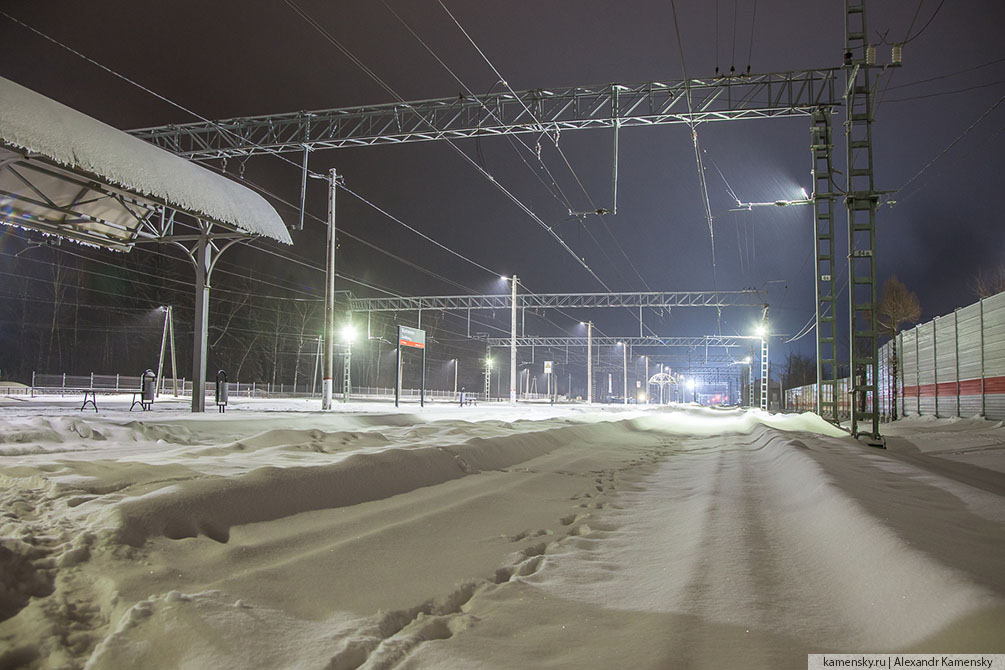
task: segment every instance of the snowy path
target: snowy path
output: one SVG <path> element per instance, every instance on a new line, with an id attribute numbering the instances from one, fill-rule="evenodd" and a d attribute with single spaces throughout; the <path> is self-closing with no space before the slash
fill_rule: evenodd
<path id="1" fill-rule="evenodd" d="M 731 663 L 753 668 L 805 668 L 807 653 L 825 651 L 1005 651 L 1005 487 L 1001 427 L 974 421 L 932 437 L 944 425 L 904 426 L 892 453 L 863 448 L 810 416 L 777 417 L 702 409 L 654 413 L 495 408 L 473 423 L 471 414 L 443 408 L 419 417 L 402 414 L 301 415 L 280 413 L 147 422 L 9 417 L 0 422 L 3 507 L 0 535 L 5 588 L 0 597 L 0 667 L 435 668 L 722 668 Z"/>

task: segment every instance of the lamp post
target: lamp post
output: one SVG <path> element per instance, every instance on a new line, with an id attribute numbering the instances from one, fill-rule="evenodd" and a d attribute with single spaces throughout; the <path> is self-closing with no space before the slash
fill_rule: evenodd
<path id="1" fill-rule="evenodd" d="M 335 298 L 336 258 L 337 239 L 335 225 L 335 210 L 337 179 L 337 171 L 332 167 L 329 177 L 329 198 L 326 279 L 325 316 L 324 336 L 325 340 L 325 360 L 322 389 L 322 410 L 333 410 L 334 343 L 335 337 L 335 316 L 334 312 Z"/>
<path id="2" fill-rule="evenodd" d="M 452 361 L 454 365 L 454 378 L 453 391 L 454 399 L 458 399 L 457 392 L 458 372 L 459 362 L 457 358 L 453 358 Z"/>
<path id="3" fill-rule="evenodd" d="M 646 404 L 650 404 L 649 379 L 649 365 L 648 356 L 644 356 L 645 364 L 645 394 Z"/>
<path id="4" fill-rule="evenodd" d="M 618 345 L 622 347 L 623 351 L 623 404 L 628 405 L 627 384 L 627 345 L 623 342 L 619 342 Z"/>
<path id="5" fill-rule="evenodd" d="M 518 278 L 515 274 L 510 278 L 502 277 L 503 280 L 510 281 L 512 285 L 511 292 L 511 331 L 510 354 L 510 405 L 516 405 L 517 401 L 517 348 L 516 344 L 517 338 L 517 294 Z"/>
<path id="6" fill-rule="evenodd" d="M 588 378 L 587 393 L 587 405 L 593 405 L 593 376 L 592 353 L 592 335 L 593 325 L 591 320 L 587 322 L 581 322 L 581 325 L 586 325 L 588 330 L 587 374 Z"/>

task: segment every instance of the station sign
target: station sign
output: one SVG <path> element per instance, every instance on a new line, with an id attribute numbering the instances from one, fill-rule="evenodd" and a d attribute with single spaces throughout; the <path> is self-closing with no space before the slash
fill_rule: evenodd
<path id="1" fill-rule="evenodd" d="M 420 329 L 413 328 L 405 326 L 398 326 L 398 342 L 400 346 L 410 347 L 420 349 L 425 349 L 425 331 Z"/>

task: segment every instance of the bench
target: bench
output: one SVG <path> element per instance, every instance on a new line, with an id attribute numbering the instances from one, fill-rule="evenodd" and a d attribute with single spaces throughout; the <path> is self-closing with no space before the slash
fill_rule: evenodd
<path id="1" fill-rule="evenodd" d="M 90 404 L 96 413 L 98 411 L 96 396 L 98 393 L 107 394 L 116 394 L 129 392 L 113 389 L 89 388 L 83 389 L 84 395 L 84 400 L 79 410 L 82 411 Z M 144 400 L 142 391 L 132 391 L 132 403 L 129 411 L 132 412 L 136 405 L 140 405 L 143 411 L 151 410 L 153 400 Z"/>

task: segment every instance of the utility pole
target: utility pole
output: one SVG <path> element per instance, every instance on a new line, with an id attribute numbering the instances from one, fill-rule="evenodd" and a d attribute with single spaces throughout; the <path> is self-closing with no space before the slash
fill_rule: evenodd
<path id="1" fill-rule="evenodd" d="M 588 371 L 587 404 L 592 406 L 593 400 L 593 371 L 592 348 L 592 334 L 593 326 L 592 321 L 587 322 L 588 330 Z"/>
<path id="2" fill-rule="evenodd" d="M 454 358 L 454 377 L 453 394 L 455 399 L 457 399 L 458 374 L 459 360 L 460 359 Z"/>
<path id="3" fill-rule="evenodd" d="M 327 411 L 333 409 L 334 348 L 335 340 L 335 316 L 334 311 L 336 260 L 335 256 L 336 246 L 335 213 L 337 172 L 333 167 L 329 174 L 328 246 L 326 273 L 325 320 L 325 347 L 324 352 L 325 356 L 322 392 L 322 410 Z"/>
<path id="4" fill-rule="evenodd" d="M 517 292 L 518 278 L 515 273 L 511 279 L 512 283 L 511 306 L 511 333 L 510 356 L 510 404 L 515 406 L 517 402 L 517 381 L 516 377 L 517 365 Z"/>
<path id="5" fill-rule="evenodd" d="M 648 356 L 644 356 L 645 364 L 645 390 L 646 404 L 650 404 L 649 389 L 649 365 Z"/>
<path id="6" fill-rule="evenodd" d="M 628 405 L 627 384 L 627 345 L 622 341 L 623 355 L 623 404 Z"/>

